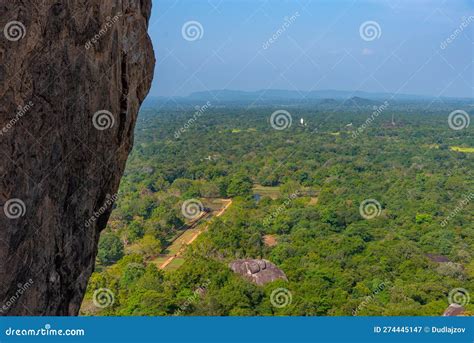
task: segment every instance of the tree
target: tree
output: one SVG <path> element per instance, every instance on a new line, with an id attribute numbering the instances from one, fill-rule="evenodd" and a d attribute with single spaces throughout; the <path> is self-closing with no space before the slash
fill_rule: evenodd
<path id="1" fill-rule="evenodd" d="M 143 226 L 143 220 L 133 220 L 130 224 L 128 228 L 130 241 L 133 242 L 143 237 L 145 232 L 145 228 Z"/>
<path id="2" fill-rule="evenodd" d="M 152 235 L 148 234 L 147 234 L 140 240 L 138 242 L 140 252 L 147 258 L 150 258 L 155 256 L 159 254 L 161 250 L 161 242 Z"/>
<path id="3" fill-rule="evenodd" d="M 120 282 L 122 287 L 124 288 L 128 288 L 129 287 L 143 276 L 145 272 L 145 268 L 144 265 L 137 263 L 131 263 L 126 266 L 126 267 L 124 271 Z"/>
<path id="4" fill-rule="evenodd" d="M 107 233 L 102 235 L 99 241 L 98 249 L 98 253 L 97 257 L 100 263 L 105 264 L 105 265 L 114 263 L 121 259 L 124 255 L 124 247 L 122 242 L 118 236 L 113 233 Z"/>
<path id="5" fill-rule="evenodd" d="M 238 174 L 233 177 L 232 178 L 229 185 L 227 189 L 227 193 L 229 197 L 242 196 L 248 196 L 252 194 L 252 188 L 253 184 L 251 179 L 248 176 L 240 174 Z"/>

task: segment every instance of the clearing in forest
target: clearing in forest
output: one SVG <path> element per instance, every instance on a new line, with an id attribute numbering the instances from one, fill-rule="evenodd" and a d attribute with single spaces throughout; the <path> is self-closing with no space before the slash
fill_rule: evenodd
<path id="1" fill-rule="evenodd" d="M 474 153 L 474 148 L 472 147 L 465 147 L 453 146 L 449 148 L 453 151 L 467 153 Z"/>
<path id="2" fill-rule="evenodd" d="M 202 225 L 203 222 L 209 222 L 210 218 L 221 216 L 228 208 L 232 203 L 232 199 L 213 199 L 211 204 L 207 207 L 211 209 L 211 211 L 208 216 L 204 216 L 199 220 L 187 229 L 166 248 L 165 253 L 160 255 L 158 258 L 153 261 L 160 269 L 169 270 L 174 270 L 180 267 L 184 263 L 184 259 L 181 257 L 187 246 L 191 244 L 202 233 L 206 231 L 209 225 Z M 221 206 L 216 207 L 217 202 Z"/>
<path id="3" fill-rule="evenodd" d="M 259 195 L 261 197 L 267 196 L 274 200 L 279 198 L 281 195 L 280 191 L 280 187 L 277 186 L 273 187 L 269 186 L 255 185 L 253 188 L 253 192 L 255 195 Z"/>

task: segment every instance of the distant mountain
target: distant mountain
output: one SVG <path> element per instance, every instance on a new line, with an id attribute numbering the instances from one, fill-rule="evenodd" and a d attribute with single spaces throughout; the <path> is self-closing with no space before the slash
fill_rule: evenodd
<path id="1" fill-rule="evenodd" d="M 183 97 L 148 97 L 143 105 L 145 107 L 154 107 L 168 103 L 172 105 L 176 103 L 187 104 L 192 104 L 210 102 L 215 106 L 233 103 L 245 103 L 249 105 L 277 105 L 290 103 L 294 104 L 303 103 L 308 103 L 329 106 L 342 104 L 346 106 L 367 106 L 379 104 L 385 101 L 436 101 L 436 97 L 417 95 L 368 92 L 358 91 L 330 90 L 299 91 L 274 89 L 253 91 L 225 90 L 215 90 L 195 92 Z M 467 99 L 445 98 L 442 100 L 465 100 Z"/>
<path id="2" fill-rule="evenodd" d="M 337 99 L 328 98 L 326 99 L 322 99 L 319 103 L 319 104 L 324 105 L 335 105 L 339 104 L 339 101 L 335 100 Z"/>
<path id="3" fill-rule="evenodd" d="M 304 100 L 307 93 L 303 93 L 295 91 L 283 90 L 263 90 L 252 92 L 228 90 L 213 90 L 215 91 L 210 91 L 196 92 L 191 94 L 186 98 L 191 99 L 212 99 L 216 98 L 222 101 L 264 101 L 287 100 Z"/>
<path id="4" fill-rule="evenodd" d="M 376 101 L 360 97 L 352 97 L 344 102 L 344 105 L 355 106 L 361 107 L 378 105 L 382 103 L 380 101 Z"/>
<path id="5" fill-rule="evenodd" d="M 210 90 L 212 91 L 195 92 L 188 96 L 187 99 L 211 99 L 216 98 L 222 101 L 238 101 L 247 100 L 258 101 L 281 100 L 297 100 L 301 101 L 316 100 L 331 100 L 345 100 L 353 98 L 362 98 L 374 100 L 385 100 L 393 98 L 400 100 L 412 100 L 429 99 L 433 97 L 404 94 L 399 94 L 395 95 L 390 93 L 374 93 L 359 91 L 326 90 L 304 91 L 278 90 L 262 90 L 250 92 L 245 91 L 225 90 Z"/>

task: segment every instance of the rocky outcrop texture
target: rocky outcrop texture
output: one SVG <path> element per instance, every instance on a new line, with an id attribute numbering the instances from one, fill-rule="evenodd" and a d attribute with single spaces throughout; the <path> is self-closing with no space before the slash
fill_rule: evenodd
<path id="1" fill-rule="evenodd" d="M 42 0 L 0 0 L 0 294 L 0 315 L 77 315 L 88 279 L 93 271 L 100 231 L 106 226 L 128 155 L 132 146 L 134 126 L 139 108 L 150 87 L 154 65 L 154 56 L 147 30 L 152 0 L 70 0 L 64 1 Z"/>
<path id="2" fill-rule="evenodd" d="M 261 286 L 279 279 L 286 281 L 288 280 L 284 272 L 268 260 L 258 259 L 246 259 L 242 260 L 237 260 L 229 264 L 229 266 L 234 272 L 239 274 L 249 281 Z"/>

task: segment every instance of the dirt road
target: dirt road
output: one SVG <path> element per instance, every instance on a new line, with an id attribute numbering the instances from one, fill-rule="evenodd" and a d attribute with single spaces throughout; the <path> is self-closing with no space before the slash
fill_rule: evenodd
<path id="1" fill-rule="evenodd" d="M 179 250 L 179 252 L 174 255 L 170 257 L 165 261 L 163 263 L 159 268 L 162 269 L 166 268 L 174 259 L 178 257 L 185 251 L 186 247 L 187 246 L 191 244 L 197 239 L 199 235 L 206 231 L 210 225 L 206 225 L 203 229 L 200 230 L 186 242 L 185 243 L 184 247 Z M 232 199 L 229 199 L 224 201 L 228 203 L 214 216 L 219 217 L 225 213 L 225 212 L 229 207 L 232 203 Z"/>

